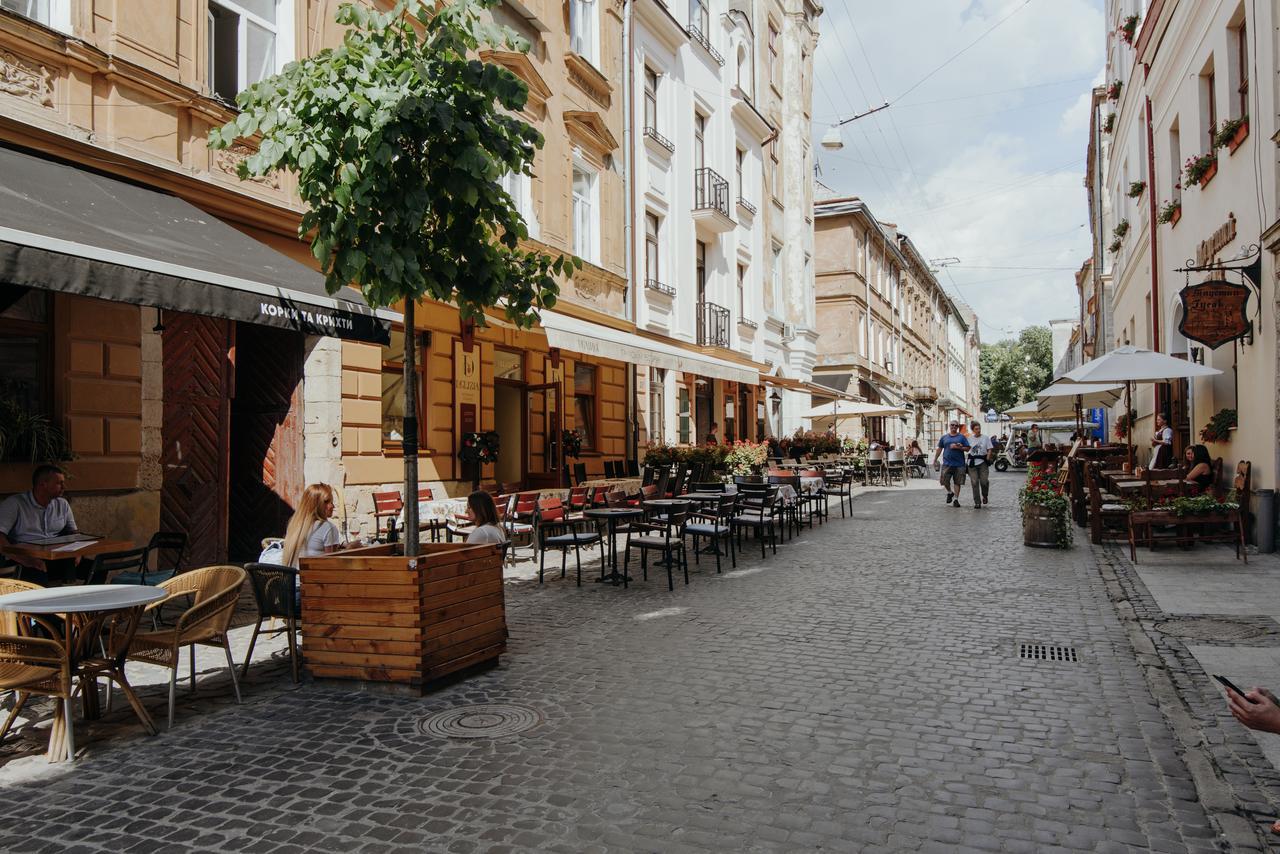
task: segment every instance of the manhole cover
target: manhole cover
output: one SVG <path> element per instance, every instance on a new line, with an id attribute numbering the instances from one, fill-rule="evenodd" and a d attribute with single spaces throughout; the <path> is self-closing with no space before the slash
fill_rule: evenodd
<path id="1" fill-rule="evenodd" d="M 1271 629 L 1239 621 L 1210 618 L 1192 618 L 1190 619 L 1174 619 L 1157 622 L 1155 627 L 1163 634 L 1174 637 L 1197 640 L 1238 640 L 1252 638 L 1275 633 Z"/>
<path id="2" fill-rule="evenodd" d="M 418 721 L 417 728 L 423 735 L 459 739 L 498 738 L 518 734 L 538 725 L 543 721 L 542 715 L 534 709 L 510 704 L 479 704 L 447 710 L 430 715 Z"/>

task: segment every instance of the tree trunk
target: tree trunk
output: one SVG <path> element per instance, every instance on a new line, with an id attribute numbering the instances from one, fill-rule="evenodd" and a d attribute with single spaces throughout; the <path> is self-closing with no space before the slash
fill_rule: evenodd
<path id="1" fill-rule="evenodd" d="M 404 435 L 402 441 L 404 473 L 404 528 L 403 532 L 404 554 L 407 558 L 418 556 L 419 536 L 418 503 L 418 441 L 419 431 L 417 410 L 418 406 L 417 374 L 415 361 L 416 335 L 414 314 L 415 302 L 410 298 L 405 300 L 404 321 L 405 325 L 404 344 L 404 376 L 405 400 Z"/>

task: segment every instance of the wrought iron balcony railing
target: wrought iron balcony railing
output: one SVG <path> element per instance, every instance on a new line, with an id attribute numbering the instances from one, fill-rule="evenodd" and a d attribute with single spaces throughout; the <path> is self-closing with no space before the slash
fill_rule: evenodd
<path id="1" fill-rule="evenodd" d="M 730 346 L 730 312 L 728 308 L 710 302 L 702 301 L 697 304 L 698 331 L 698 345 L 703 346 L 713 346 L 726 347 Z"/>
<path id="2" fill-rule="evenodd" d="M 675 288 L 662 283 L 655 279 L 645 279 L 645 288 L 673 298 L 676 294 Z"/>
<path id="3" fill-rule="evenodd" d="M 711 44 L 707 35 L 703 33 L 701 29 L 696 22 L 691 22 L 688 28 L 688 32 L 691 39 L 700 46 L 722 67 L 725 63 L 724 58 Z"/>
<path id="4" fill-rule="evenodd" d="M 739 196 L 736 203 L 753 215 L 759 212 L 755 206 L 743 197 Z"/>
<path id="5" fill-rule="evenodd" d="M 658 132 L 656 128 L 646 126 L 643 132 L 644 136 L 652 140 L 670 153 L 674 153 L 674 143 L 669 140 Z"/>
<path id="6" fill-rule="evenodd" d="M 729 206 L 729 186 L 728 181 L 710 168 L 703 167 L 695 170 L 695 192 L 693 210 L 717 210 L 726 217 L 730 217 Z"/>

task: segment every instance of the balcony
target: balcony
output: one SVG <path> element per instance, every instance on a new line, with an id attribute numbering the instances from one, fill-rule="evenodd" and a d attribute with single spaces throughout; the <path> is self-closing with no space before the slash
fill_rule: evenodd
<path id="1" fill-rule="evenodd" d="M 710 302 L 700 301 L 697 305 L 697 337 L 699 346 L 730 347 L 730 312 L 728 308 Z"/>
<path id="2" fill-rule="evenodd" d="M 722 55 L 718 53 L 711 44 L 707 35 L 702 32 L 702 30 L 696 22 L 691 22 L 688 28 L 688 32 L 690 39 L 702 47 L 715 62 L 720 66 L 724 66 L 725 61 Z"/>
<path id="3" fill-rule="evenodd" d="M 645 289 L 673 298 L 676 294 L 675 288 L 669 286 L 655 279 L 645 279 Z"/>
<path id="4" fill-rule="evenodd" d="M 645 126 L 643 134 L 646 139 L 650 140 L 669 154 L 673 154 L 675 149 L 674 143 L 658 132 L 655 127 Z"/>
<path id="5" fill-rule="evenodd" d="M 926 401 L 930 402 L 938 400 L 938 393 L 936 388 L 932 386 L 919 386 L 913 388 L 911 394 L 912 398 L 917 401 Z"/>
<path id="6" fill-rule="evenodd" d="M 727 181 L 713 170 L 705 167 L 695 170 L 695 184 L 693 210 L 693 218 L 696 224 L 715 234 L 726 233 L 737 226 L 729 213 L 730 188 Z"/>

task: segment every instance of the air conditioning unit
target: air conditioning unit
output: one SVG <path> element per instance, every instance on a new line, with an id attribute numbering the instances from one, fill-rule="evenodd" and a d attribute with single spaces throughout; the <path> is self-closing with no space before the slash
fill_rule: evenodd
<path id="1" fill-rule="evenodd" d="M 796 336 L 794 324 L 788 323 L 784 323 L 782 328 L 781 339 L 785 342 L 794 340 Z"/>

